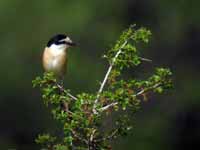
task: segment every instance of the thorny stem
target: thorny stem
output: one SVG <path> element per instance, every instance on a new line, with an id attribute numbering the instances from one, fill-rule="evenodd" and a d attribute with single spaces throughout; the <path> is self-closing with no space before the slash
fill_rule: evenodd
<path id="1" fill-rule="evenodd" d="M 106 74 L 102 83 L 97 94 L 97 97 L 94 103 L 93 112 L 95 114 L 97 114 L 96 107 L 97 104 L 100 96 L 108 79 L 110 73 L 112 69 L 117 58 L 120 54 L 122 51 L 122 50 L 124 47 L 128 42 L 129 41 L 125 41 L 116 54 L 111 63 Z"/>
<path id="2" fill-rule="evenodd" d="M 158 87 L 159 85 L 160 87 L 160 83 L 159 83 L 155 84 L 155 85 L 151 87 L 146 90 L 144 89 L 140 91 L 134 95 L 132 96 L 135 97 L 139 96 L 152 89 L 154 89 Z M 104 111 L 110 108 L 111 107 L 112 107 L 118 104 L 118 102 L 114 102 L 112 103 L 107 105 L 99 109 L 99 111 L 103 112 Z"/>

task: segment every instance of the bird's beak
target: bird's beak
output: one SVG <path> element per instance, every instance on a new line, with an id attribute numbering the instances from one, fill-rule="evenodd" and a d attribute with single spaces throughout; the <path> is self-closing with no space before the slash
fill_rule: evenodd
<path id="1" fill-rule="evenodd" d="M 78 45 L 74 42 L 70 40 L 65 40 L 65 43 L 70 46 L 73 47 Z"/>
<path id="2" fill-rule="evenodd" d="M 64 40 L 67 45 L 68 45 L 72 47 L 76 46 L 78 45 L 74 42 L 68 37 L 65 39 Z"/>
<path id="3" fill-rule="evenodd" d="M 69 45 L 73 47 L 78 45 L 77 44 L 73 42 L 67 42 L 68 46 Z"/>

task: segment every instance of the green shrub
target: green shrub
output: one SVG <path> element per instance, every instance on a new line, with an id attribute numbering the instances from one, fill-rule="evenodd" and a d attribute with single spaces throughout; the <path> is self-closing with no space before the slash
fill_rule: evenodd
<path id="1" fill-rule="evenodd" d="M 99 90 L 95 93 L 82 93 L 75 96 L 70 94 L 70 90 L 65 88 L 57 82 L 56 78 L 53 73 L 44 73 L 44 77 L 37 77 L 33 82 L 33 87 L 40 86 L 42 93 L 42 97 L 46 106 L 51 106 L 51 111 L 53 115 L 54 119 L 58 120 L 63 126 L 63 130 L 64 136 L 62 137 L 50 136 L 49 134 L 39 135 L 35 142 L 41 144 L 43 149 L 52 150 L 66 150 L 70 149 L 83 150 L 107 150 L 111 149 L 110 141 L 121 136 L 126 136 L 132 128 L 130 121 L 132 114 L 131 112 L 135 113 L 140 107 L 140 101 L 148 99 L 148 93 L 152 92 L 157 93 L 162 93 L 167 89 L 171 88 L 171 76 L 172 74 L 169 69 L 161 68 L 155 68 L 155 73 L 145 80 L 139 80 L 132 78 L 124 80 L 122 75 L 123 70 L 138 66 L 140 64 L 144 61 L 150 61 L 150 60 L 140 57 L 136 46 L 141 42 L 148 43 L 151 32 L 144 28 L 135 29 L 135 24 L 123 32 L 116 44 L 103 57 L 107 59 L 109 66 L 108 70 L 103 80 L 100 84 Z M 106 118 L 112 115 L 116 111 L 121 112 L 116 114 L 113 125 L 108 128 L 103 128 L 103 123 Z M 126 112 L 128 108 L 129 113 Z"/>

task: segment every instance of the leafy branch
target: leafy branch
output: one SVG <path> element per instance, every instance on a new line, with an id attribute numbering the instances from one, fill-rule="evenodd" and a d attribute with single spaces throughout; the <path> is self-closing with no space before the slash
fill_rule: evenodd
<path id="1" fill-rule="evenodd" d="M 98 90 L 96 93 L 84 93 L 72 95 L 69 89 L 65 89 L 62 85 L 60 85 L 53 73 L 45 73 L 43 77 L 37 77 L 33 82 L 34 87 L 39 86 L 41 90 L 43 100 L 46 106 L 50 106 L 53 117 L 63 125 L 63 130 L 64 136 L 50 136 L 49 133 L 38 136 L 36 140 L 37 143 L 42 145 L 43 149 L 50 150 L 68 150 L 72 149 L 81 150 L 108 150 L 111 148 L 110 141 L 118 137 L 127 135 L 132 128 L 132 124 L 130 122 L 131 116 L 124 110 L 129 109 L 134 113 L 139 109 L 141 100 L 147 100 L 149 96 L 149 93 L 161 93 L 172 86 L 170 78 L 172 74 L 169 69 L 163 68 L 156 68 L 154 74 L 144 80 L 131 78 L 126 80 L 123 79 L 123 72 L 126 70 L 139 65 L 144 61 L 151 62 L 151 60 L 141 57 L 137 49 L 137 45 L 141 43 L 148 43 L 151 32 L 145 28 L 136 29 L 135 24 L 123 32 L 119 39 L 115 44 L 104 56 L 107 60 L 109 64 L 108 69 Z M 104 127 L 104 119 L 111 117 L 114 111 L 120 111 L 120 114 L 114 122 L 114 126 L 107 128 Z"/>
<path id="2" fill-rule="evenodd" d="M 144 89 L 133 95 L 133 97 L 136 97 L 144 94 L 150 90 L 156 89 L 160 84 L 155 84 L 155 85 L 147 89 Z M 114 102 L 112 103 L 107 105 L 99 109 L 101 112 L 106 110 L 110 108 L 111 107 L 113 107 L 118 104 L 118 102 Z"/>

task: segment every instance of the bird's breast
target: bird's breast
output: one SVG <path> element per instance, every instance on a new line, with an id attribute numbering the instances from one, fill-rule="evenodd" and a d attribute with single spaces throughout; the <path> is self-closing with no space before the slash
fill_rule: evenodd
<path id="1" fill-rule="evenodd" d="M 45 71 L 49 72 L 53 72 L 57 75 L 62 75 L 66 72 L 67 58 L 66 50 L 56 50 L 48 48 L 45 48 L 43 55 L 43 66 L 45 70 Z"/>

